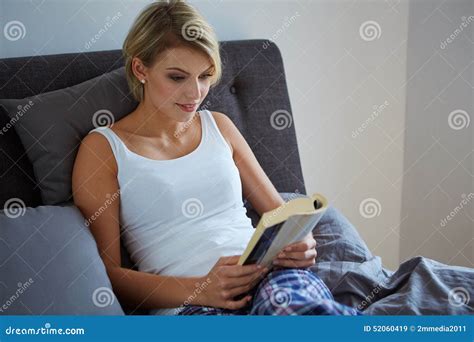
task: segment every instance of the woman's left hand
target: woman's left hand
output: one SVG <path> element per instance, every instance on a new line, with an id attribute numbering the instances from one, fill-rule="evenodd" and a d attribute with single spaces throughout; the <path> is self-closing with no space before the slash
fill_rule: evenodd
<path id="1" fill-rule="evenodd" d="M 304 268 L 309 267 L 315 264 L 315 260 L 317 255 L 316 246 L 316 241 L 313 236 L 312 231 L 301 241 L 288 245 L 281 251 L 273 261 L 273 265 L 288 268 Z"/>

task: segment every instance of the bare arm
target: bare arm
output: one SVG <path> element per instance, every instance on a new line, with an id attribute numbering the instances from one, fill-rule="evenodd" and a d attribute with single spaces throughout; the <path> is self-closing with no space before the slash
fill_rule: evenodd
<path id="1" fill-rule="evenodd" d="M 119 212 L 120 203 L 119 188 L 117 178 L 117 166 L 111 148 L 105 137 L 97 133 L 92 133 L 83 140 L 74 165 L 72 185 L 75 204 L 90 223 L 89 227 L 96 241 L 99 253 L 104 263 L 115 293 L 121 302 L 132 308 L 152 309 L 177 307 L 187 301 L 191 304 L 202 304 L 202 296 L 192 296 L 195 287 L 195 283 L 204 281 L 202 277 L 178 277 L 164 276 L 121 268 Z M 101 208 L 101 215 L 94 215 Z"/>
<path id="2" fill-rule="evenodd" d="M 244 195 L 260 215 L 285 203 L 261 167 L 251 149 L 245 139 L 234 124 L 226 115 L 217 112 L 213 112 L 215 118 L 221 131 L 230 144 L 233 151 L 233 158 L 239 170 Z M 313 235 L 311 231 L 303 240 L 284 247 L 284 251 L 276 258 L 274 265 L 292 268 L 305 267 L 309 267 L 314 264 L 317 253 L 316 248 L 316 242 Z"/>
<path id="3" fill-rule="evenodd" d="M 239 171 L 242 183 L 244 197 L 250 202 L 259 215 L 276 208 L 285 202 L 280 195 L 260 165 L 245 139 L 231 120 L 224 114 L 217 112 L 212 112 L 222 133 L 228 141 L 233 151 L 233 159 Z"/>

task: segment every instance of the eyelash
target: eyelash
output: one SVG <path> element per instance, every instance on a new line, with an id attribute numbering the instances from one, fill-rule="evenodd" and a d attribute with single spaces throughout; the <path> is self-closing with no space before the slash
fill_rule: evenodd
<path id="1" fill-rule="evenodd" d="M 170 76 L 169 78 L 176 82 L 179 82 L 183 80 L 184 78 L 185 77 L 177 76 Z M 207 74 L 200 76 L 203 77 L 207 78 L 212 76 L 212 74 Z"/>

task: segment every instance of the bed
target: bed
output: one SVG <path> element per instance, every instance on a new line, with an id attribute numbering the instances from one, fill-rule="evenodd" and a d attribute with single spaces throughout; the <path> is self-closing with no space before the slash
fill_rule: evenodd
<path id="1" fill-rule="evenodd" d="M 91 127 L 90 123 L 69 122 L 72 110 L 66 110 L 63 117 L 53 116 L 54 109 L 40 110 L 51 97 L 45 96 L 39 102 L 35 95 L 54 92 L 56 102 L 62 91 L 69 96 L 79 96 L 76 102 L 86 106 L 94 102 L 87 97 L 95 95 L 74 86 L 111 74 L 110 88 L 123 98 L 114 104 L 114 115 L 136 105 L 123 91 L 123 75 L 116 71 L 124 65 L 120 50 L 106 51 L 0 59 L 0 99 L 35 99 L 34 106 L 23 113 L 26 102 L 0 102 L 0 125 L 3 129 L 0 135 L 0 203 L 3 208 L 11 208 L 14 200 L 19 203 L 13 216 L 11 210 L 0 216 L 0 302 L 10 304 L 0 310 L 0 314 L 95 314 L 99 315 L 146 314 L 146 310 L 122 306 L 112 292 L 93 240 L 78 211 L 71 202 L 69 179 L 77 145 Z M 352 224 L 345 217 L 337 208 L 331 206 L 313 231 L 317 242 L 318 260 L 311 269 L 325 281 L 337 301 L 355 307 L 370 315 L 465 315 L 474 313 L 474 269 L 447 265 L 420 256 L 404 261 L 397 270 L 389 270 L 383 267 L 381 258 L 372 254 Z M 202 107 L 226 113 L 241 130 L 266 173 L 284 198 L 306 194 L 282 58 L 277 45 L 264 40 L 221 41 L 224 72 L 221 83 L 211 90 Z M 124 267 L 135 268 L 126 251 L 122 246 L 122 263 Z M 249 216 L 255 225 L 259 217 L 243 197 Z M 284 128 L 269 124 L 272 116 L 282 115 Z M 102 305 L 96 292 L 100 289 L 108 295 L 108 305 Z M 52 122 L 62 130 L 50 134 L 44 123 Z M 46 165 L 52 155 L 60 161 L 53 167 Z M 68 143 L 68 151 L 55 151 Z M 90 297 L 98 299 L 90 305 Z M 17 296 L 20 285 L 24 291 Z"/>

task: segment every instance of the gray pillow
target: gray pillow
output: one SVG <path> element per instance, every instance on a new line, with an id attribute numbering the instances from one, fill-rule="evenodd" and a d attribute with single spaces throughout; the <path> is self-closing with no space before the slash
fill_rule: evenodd
<path id="1" fill-rule="evenodd" d="M 96 127 L 111 124 L 132 111 L 138 105 L 131 96 L 125 77 L 123 67 L 74 86 L 63 89 L 41 94 L 25 99 L 0 99 L 0 106 L 4 107 L 10 118 L 10 123 L 18 133 L 34 169 L 37 185 L 40 189 L 43 204 L 57 204 L 68 200 L 72 197 L 71 181 L 72 171 L 77 150 L 81 141 L 89 131 Z"/>
<path id="2" fill-rule="evenodd" d="M 104 265 L 99 255 L 94 238 L 85 224 L 85 220 L 78 209 L 73 206 L 42 206 L 35 208 L 21 208 L 11 201 L 6 209 L 0 212 L 0 315 L 125 315 L 114 293 Z"/>

